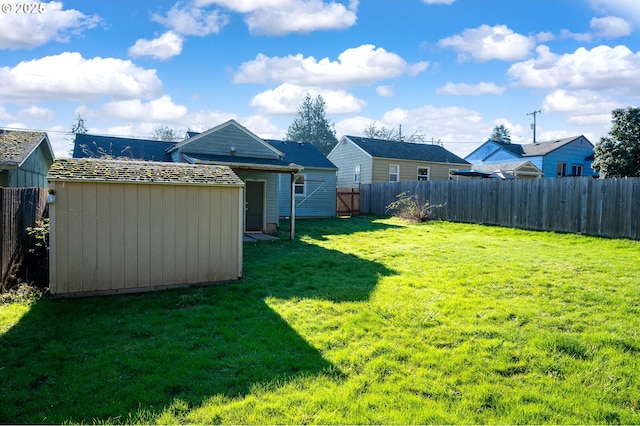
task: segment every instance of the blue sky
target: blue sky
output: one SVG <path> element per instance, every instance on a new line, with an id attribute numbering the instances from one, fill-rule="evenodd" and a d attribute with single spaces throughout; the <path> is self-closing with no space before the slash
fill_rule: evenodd
<path id="1" fill-rule="evenodd" d="M 448 149 L 463 157 L 485 141 L 499 123 L 510 129 L 513 142 L 532 143 L 532 112 L 538 110 L 536 140 L 541 141 L 583 134 L 595 144 L 609 130 L 611 109 L 638 105 L 640 93 L 640 0 L 182 0 L 178 1 L 84 0 L 21 3 L 0 0 L 0 127 L 47 130 L 57 156 L 66 156 L 70 136 L 66 134 L 79 112 L 91 133 L 149 138 L 157 127 L 202 131 L 232 118 L 264 138 L 283 138 L 305 94 L 322 95 L 327 105 L 327 116 L 335 125 L 337 135 L 361 135 L 369 124 L 402 129 L 404 135 L 418 130 L 427 140 L 440 141 Z"/>

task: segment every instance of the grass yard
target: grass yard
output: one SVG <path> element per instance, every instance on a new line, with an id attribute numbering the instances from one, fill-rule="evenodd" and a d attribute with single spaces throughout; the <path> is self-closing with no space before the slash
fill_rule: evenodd
<path id="1" fill-rule="evenodd" d="M 439 222 L 409 224 L 396 219 L 352 218 L 297 221 L 298 240 L 245 244 L 245 279 L 239 283 L 135 295 L 65 300 L 42 299 L 32 304 L 0 305 L 0 423 L 82 423 L 331 424 L 640 424 L 640 242 Z"/>

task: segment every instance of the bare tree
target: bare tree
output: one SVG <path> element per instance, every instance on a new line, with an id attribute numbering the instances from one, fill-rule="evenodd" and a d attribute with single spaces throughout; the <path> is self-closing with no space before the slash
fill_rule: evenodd
<path id="1" fill-rule="evenodd" d="M 427 142 L 425 136 L 418 130 L 407 136 L 403 135 L 400 125 L 397 130 L 395 127 L 389 128 L 382 126 L 378 127 L 377 122 L 373 122 L 364 129 L 365 136 L 371 138 L 395 141 L 419 143 Z"/>
<path id="2" fill-rule="evenodd" d="M 153 138 L 160 141 L 168 141 L 175 142 L 179 141 L 183 139 L 183 132 L 177 129 L 171 128 L 166 125 L 162 125 L 154 129 L 153 134 Z"/>

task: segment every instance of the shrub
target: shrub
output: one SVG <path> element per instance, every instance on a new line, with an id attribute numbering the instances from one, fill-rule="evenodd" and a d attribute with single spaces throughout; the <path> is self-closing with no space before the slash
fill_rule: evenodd
<path id="1" fill-rule="evenodd" d="M 442 205 L 431 205 L 428 201 L 421 205 L 417 194 L 410 195 L 406 192 L 403 192 L 397 195 L 397 200 L 386 206 L 385 212 L 397 217 L 413 222 L 423 222 L 432 218 L 432 209 L 444 206 Z"/>

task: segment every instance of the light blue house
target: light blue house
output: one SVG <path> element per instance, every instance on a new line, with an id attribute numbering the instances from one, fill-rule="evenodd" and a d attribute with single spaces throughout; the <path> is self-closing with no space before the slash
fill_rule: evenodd
<path id="1" fill-rule="evenodd" d="M 167 142 L 144 139 L 132 139 L 82 134 L 76 135 L 74 151 L 74 158 L 110 156 L 116 158 L 122 157 L 140 160 L 229 166 L 244 183 L 245 222 L 244 231 L 276 232 L 281 217 L 293 217 L 336 216 L 336 204 L 335 179 L 336 169 L 312 144 L 264 140 L 232 119 L 204 132 L 188 132 L 185 140 L 178 142 Z M 295 205 L 290 204 L 291 192 L 295 193 Z"/>
<path id="2" fill-rule="evenodd" d="M 303 167 L 301 171 L 296 174 L 294 183 L 295 203 L 295 213 L 297 217 L 334 217 L 336 213 L 336 177 L 338 168 L 310 143 L 274 140 L 266 140 L 269 144 L 283 153 L 288 161 Z M 289 176 L 280 174 L 278 183 L 279 193 L 279 217 L 289 217 L 291 213 L 291 196 Z"/>
<path id="3" fill-rule="evenodd" d="M 497 169 L 502 164 L 508 163 L 512 164 L 519 161 L 528 161 L 542 172 L 542 177 L 594 176 L 598 176 L 591 166 L 594 152 L 593 145 L 587 138 L 582 135 L 544 142 L 525 144 L 518 144 L 489 140 L 464 158 L 472 164 L 474 168 L 485 168 L 489 165 L 494 165 Z"/>

